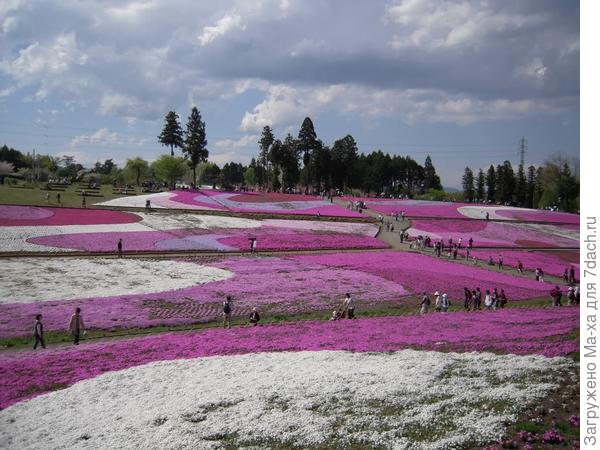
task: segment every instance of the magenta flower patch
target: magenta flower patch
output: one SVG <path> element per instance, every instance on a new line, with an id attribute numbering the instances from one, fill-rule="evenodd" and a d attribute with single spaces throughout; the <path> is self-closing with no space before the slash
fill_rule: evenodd
<path id="1" fill-rule="evenodd" d="M 105 224 L 122 224 L 139 222 L 142 218 L 132 213 L 117 211 L 94 209 L 62 208 L 45 208 L 24 206 L 8 205 L 0 205 L 0 226 L 20 226 L 53 225 L 82 225 Z"/>
<path id="2" fill-rule="evenodd" d="M 522 355 L 535 354 L 558 356 L 578 351 L 579 343 L 575 340 L 563 340 L 566 335 L 579 328 L 579 310 L 563 308 L 559 309 L 515 309 L 490 312 L 452 313 L 447 314 L 435 313 L 424 316 L 403 316 L 334 321 L 303 322 L 226 330 L 218 329 L 180 333 L 170 333 L 140 338 L 85 344 L 78 347 L 58 347 L 36 352 L 3 352 L 0 356 L 0 407 L 4 408 L 14 403 L 81 380 L 95 377 L 104 372 L 118 370 L 155 361 L 273 351 L 294 351 L 345 350 L 359 352 L 383 352 L 414 348 L 429 350 L 466 352 L 477 351 L 489 351 Z M 559 440 L 556 434 L 548 433 L 545 437 L 549 442 Z M 95 317 L 88 312 L 86 320 L 93 321 Z"/>

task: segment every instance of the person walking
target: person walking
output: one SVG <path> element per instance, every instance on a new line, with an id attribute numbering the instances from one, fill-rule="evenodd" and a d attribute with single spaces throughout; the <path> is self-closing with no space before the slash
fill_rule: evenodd
<path id="1" fill-rule="evenodd" d="M 498 288 L 494 288 L 492 294 L 492 309 L 496 311 L 499 305 L 499 295 L 497 289 Z"/>
<path id="2" fill-rule="evenodd" d="M 249 317 L 249 321 L 252 326 L 257 326 L 259 321 L 260 321 L 260 316 L 258 312 L 256 307 L 253 307 L 252 311 Z"/>
<path id="3" fill-rule="evenodd" d="M 47 349 L 44 340 L 44 333 L 43 329 L 42 316 L 41 314 L 36 314 L 36 320 L 34 326 L 34 337 L 35 341 L 33 347 L 34 351 L 39 344 L 43 349 Z"/>
<path id="4" fill-rule="evenodd" d="M 539 281 L 543 283 L 544 281 L 544 272 L 542 268 L 540 268 L 539 271 Z"/>
<path id="5" fill-rule="evenodd" d="M 122 258 L 123 254 L 123 247 L 122 238 L 120 238 L 117 244 L 117 250 L 119 259 L 120 258 Z"/>
<path id="6" fill-rule="evenodd" d="M 569 275 L 569 283 L 571 284 L 575 284 L 576 282 L 575 275 L 575 271 L 574 266 L 571 265 Z"/>
<path id="7" fill-rule="evenodd" d="M 346 293 L 346 295 L 344 300 L 343 311 L 344 309 L 347 313 L 347 318 L 350 319 L 354 319 L 356 318 L 354 313 L 355 309 L 354 301 L 349 293 Z"/>
<path id="8" fill-rule="evenodd" d="M 474 310 L 481 310 L 482 298 L 482 293 L 479 287 L 477 287 L 475 292 L 474 301 Z"/>
<path id="9" fill-rule="evenodd" d="M 568 305 L 574 305 L 575 303 L 575 295 L 574 288 L 571 286 L 569 286 L 567 294 L 568 300 Z"/>
<path id="10" fill-rule="evenodd" d="M 498 257 L 498 266 L 501 271 L 503 268 L 503 256 L 501 252 Z"/>
<path id="11" fill-rule="evenodd" d="M 567 283 L 569 282 L 569 269 L 567 268 L 566 267 L 563 274 L 563 278 L 566 284 Z"/>
<path id="12" fill-rule="evenodd" d="M 473 248 L 473 239 L 474 238 L 470 237 L 468 243 L 468 248 L 471 249 Z"/>
<path id="13" fill-rule="evenodd" d="M 442 312 L 447 312 L 450 306 L 450 304 L 447 293 L 444 292 L 442 295 L 441 302 L 441 306 Z"/>
<path id="14" fill-rule="evenodd" d="M 256 253 L 257 251 L 257 239 L 255 238 L 253 238 L 251 244 L 251 253 Z"/>
<path id="15" fill-rule="evenodd" d="M 464 290 L 464 309 L 468 311 L 470 310 L 470 306 L 472 301 L 472 296 L 471 291 L 469 288 L 465 287 Z"/>
<path id="16" fill-rule="evenodd" d="M 540 270 L 541 269 L 537 268 L 535 270 L 535 277 L 536 281 L 539 281 L 540 277 Z"/>
<path id="17" fill-rule="evenodd" d="M 441 299 L 440 295 L 438 291 L 437 290 L 434 294 L 435 298 L 435 310 L 439 312 L 440 310 L 441 312 Z"/>
<path id="18" fill-rule="evenodd" d="M 500 308 L 504 308 L 507 303 L 507 298 L 504 289 L 501 289 L 501 291 L 499 297 L 499 304 Z"/>
<path id="19" fill-rule="evenodd" d="M 223 317 L 224 315 L 223 323 L 223 327 L 226 328 L 231 328 L 231 318 L 233 306 L 232 301 L 232 299 L 230 295 L 228 295 L 223 303 Z"/>
<path id="20" fill-rule="evenodd" d="M 522 274 L 524 270 L 524 267 L 522 261 L 519 260 L 518 263 L 517 270 L 519 274 Z"/>
<path id="21" fill-rule="evenodd" d="M 427 294 L 426 292 L 423 292 L 422 300 L 420 304 L 421 308 L 420 309 L 420 315 L 423 315 L 428 313 L 430 305 L 431 305 L 431 300 Z"/>
<path id="22" fill-rule="evenodd" d="M 60 206 L 61 202 L 61 194 L 59 193 L 57 193 L 57 202 Z"/>
<path id="23" fill-rule="evenodd" d="M 79 345 L 80 338 L 81 334 L 85 332 L 85 325 L 83 319 L 81 315 L 81 308 L 77 307 L 74 313 L 71 317 L 69 325 L 69 331 L 74 341 L 74 345 Z"/>
<path id="24" fill-rule="evenodd" d="M 486 290 L 486 296 L 485 294 L 484 304 L 487 310 L 491 309 L 492 303 L 492 298 L 489 290 Z"/>

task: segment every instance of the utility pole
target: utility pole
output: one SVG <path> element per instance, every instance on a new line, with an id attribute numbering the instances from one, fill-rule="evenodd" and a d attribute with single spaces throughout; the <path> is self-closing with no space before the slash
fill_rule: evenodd
<path id="1" fill-rule="evenodd" d="M 520 163 L 522 167 L 525 167 L 524 160 L 525 162 L 525 153 L 527 149 L 527 142 L 526 140 L 523 136 L 519 142 L 520 144 L 519 152 L 520 154 Z"/>

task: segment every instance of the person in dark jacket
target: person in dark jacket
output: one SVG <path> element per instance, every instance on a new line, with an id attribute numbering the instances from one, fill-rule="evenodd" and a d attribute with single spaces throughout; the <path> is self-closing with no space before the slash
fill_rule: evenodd
<path id="1" fill-rule="evenodd" d="M 42 315 L 41 314 L 37 314 L 36 316 L 36 320 L 34 326 L 34 336 L 35 342 L 33 346 L 34 351 L 36 349 L 38 345 L 42 345 L 40 346 L 45 349 L 46 348 L 44 340 L 42 319 Z"/>
<path id="2" fill-rule="evenodd" d="M 257 326 L 259 321 L 260 321 L 260 316 L 258 312 L 256 307 L 254 307 L 249 317 L 249 320 L 252 325 L 253 326 Z"/>

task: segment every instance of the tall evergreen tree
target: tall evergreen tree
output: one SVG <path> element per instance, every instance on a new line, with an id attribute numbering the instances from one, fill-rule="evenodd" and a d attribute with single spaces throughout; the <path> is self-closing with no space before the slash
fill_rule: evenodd
<path id="1" fill-rule="evenodd" d="M 535 176 L 535 182 L 533 196 L 532 201 L 535 208 L 540 208 L 540 203 L 542 199 L 544 191 L 543 178 L 544 174 L 544 170 L 541 166 L 537 168 Z"/>
<path id="2" fill-rule="evenodd" d="M 473 202 L 475 194 L 474 183 L 474 176 L 472 170 L 468 167 L 466 167 L 462 180 L 463 189 L 464 197 L 467 202 Z"/>
<path id="3" fill-rule="evenodd" d="M 537 208 L 537 204 L 534 203 L 534 196 L 536 177 L 536 170 L 534 166 L 529 166 L 527 170 L 526 191 L 525 203 L 525 207 L 530 208 Z"/>
<path id="4" fill-rule="evenodd" d="M 306 170 L 306 183 L 307 181 L 306 189 L 307 191 L 312 182 L 312 176 L 310 168 L 311 153 L 317 146 L 317 137 L 312 120 L 307 116 L 303 121 L 298 136 L 298 149 L 303 153 L 303 163 Z"/>
<path id="5" fill-rule="evenodd" d="M 189 164 L 193 172 L 194 187 L 196 184 L 196 168 L 198 163 L 207 161 L 209 153 L 206 147 L 207 143 L 206 139 L 205 124 L 197 108 L 194 106 L 188 119 L 183 150 L 184 154 L 189 160 Z"/>
<path id="6" fill-rule="evenodd" d="M 264 169 L 258 173 L 258 180 L 261 185 L 269 182 L 270 170 L 270 151 L 275 139 L 271 127 L 267 125 L 263 129 L 260 140 L 258 142 L 260 150 L 259 157 L 259 164 Z"/>
<path id="7" fill-rule="evenodd" d="M 527 198 L 527 181 L 523 164 L 519 164 L 516 181 L 515 199 L 518 206 L 525 206 Z"/>
<path id="8" fill-rule="evenodd" d="M 495 168 L 491 164 L 487 172 L 486 180 L 487 194 L 487 198 L 488 202 L 495 203 L 496 201 L 496 185 L 497 181 Z"/>
<path id="9" fill-rule="evenodd" d="M 439 177 L 436 173 L 435 169 L 432 163 L 431 156 L 427 155 L 424 166 L 424 190 L 435 189 L 440 190 L 442 189 L 441 182 Z"/>
<path id="10" fill-rule="evenodd" d="M 159 143 L 165 146 L 170 146 L 171 150 L 171 156 L 174 156 L 174 147 L 183 148 L 183 133 L 179 121 L 179 117 L 177 113 L 173 111 L 169 111 L 165 117 L 165 124 L 161 133 L 158 137 Z"/>
<path id="11" fill-rule="evenodd" d="M 479 170 L 476 183 L 476 196 L 477 200 L 481 202 L 485 199 L 485 176 L 482 169 L 479 169 Z"/>

